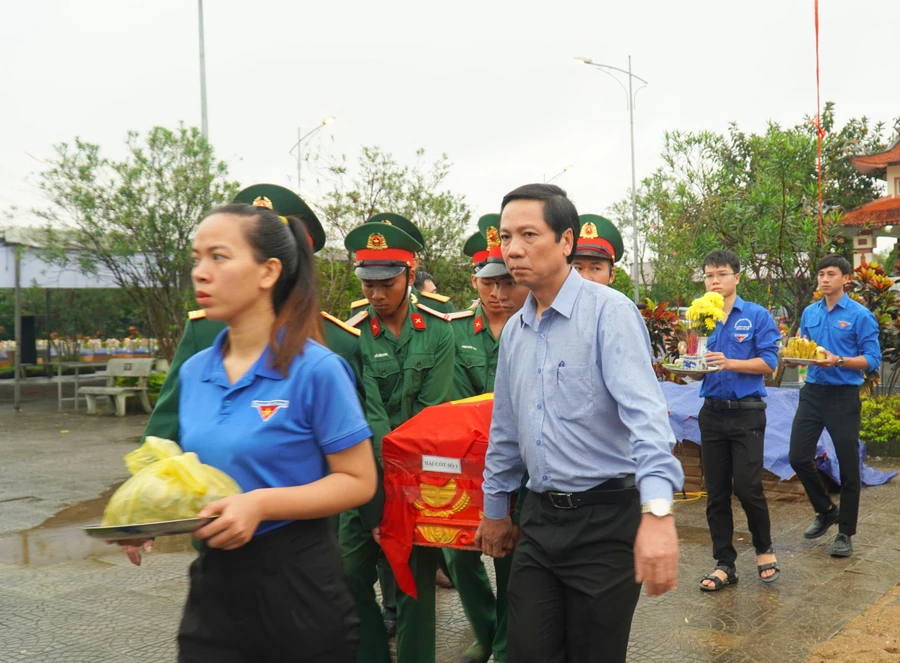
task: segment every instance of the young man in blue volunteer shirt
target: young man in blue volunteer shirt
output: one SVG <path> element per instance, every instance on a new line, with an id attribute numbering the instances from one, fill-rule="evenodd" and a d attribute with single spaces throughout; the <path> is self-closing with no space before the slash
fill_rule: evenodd
<path id="1" fill-rule="evenodd" d="M 790 463 L 803 485 L 817 516 L 803 536 L 808 539 L 820 538 L 835 523 L 839 523 L 839 531 L 830 550 L 832 556 L 845 557 L 852 555 L 851 537 L 856 533 L 860 492 L 859 439 L 861 406 L 859 392 L 866 371 L 874 371 L 880 366 L 879 326 L 872 312 L 848 296 L 843 290 L 851 277 L 852 270 L 849 262 L 839 255 L 828 255 L 817 264 L 818 287 L 824 298 L 804 309 L 799 332 L 825 349 L 826 359 L 809 368 L 805 384 L 801 390 L 799 406 L 793 422 L 790 445 Z M 817 444 L 823 428 L 827 429 L 833 441 L 839 465 L 841 489 L 839 510 L 831 501 L 819 477 L 814 462 Z"/>
<path id="2" fill-rule="evenodd" d="M 706 509 L 716 567 L 699 585 L 703 591 L 715 591 L 738 580 L 735 567 L 737 554 L 733 544 L 732 492 L 738 497 L 746 515 L 757 557 L 758 575 L 763 582 L 773 582 L 780 572 L 772 547 L 769 512 L 762 485 L 764 437 L 766 424 L 764 375 L 773 373 L 778 363 L 777 353 L 780 334 L 770 314 L 760 305 L 745 301 L 736 294 L 741 275 L 739 257 L 730 251 L 716 250 L 706 256 L 702 265 L 706 290 L 723 295 L 726 317 L 724 324 L 716 327 L 708 342 L 707 364 L 720 368 L 720 372 L 706 375 L 699 394 L 706 399 L 699 415 L 702 460 L 708 495 Z"/>

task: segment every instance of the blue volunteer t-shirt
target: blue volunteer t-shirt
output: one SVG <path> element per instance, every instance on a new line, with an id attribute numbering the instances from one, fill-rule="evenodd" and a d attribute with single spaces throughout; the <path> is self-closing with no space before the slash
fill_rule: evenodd
<path id="1" fill-rule="evenodd" d="M 371 437 L 372 433 L 362 412 L 350 367 L 343 359 L 314 341 L 308 341 L 302 354 L 294 359 L 286 376 L 270 365 L 271 350 L 267 348 L 254 365 L 234 385 L 230 384 L 223 363 L 223 347 L 227 333 L 226 329 L 217 338 L 213 346 L 195 355 L 182 366 L 180 373 L 179 425 L 181 446 L 185 451 L 197 453 L 201 461 L 230 475 L 245 492 L 263 488 L 292 487 L 317 481 L 330 473 L 325 456 L 345 450 Z M 255 536 L 285 525 L 289 521 L 267 521 L 260 524 Z"/>
<path id="2" fill-rule="evenodd" d="M 881 350 L 879 344 L 879 326 L 874 314 L 865 307 L 845 294 L 829 312 L 824 298 L 806 308 L 802 314 L 800 332 L 833 354 L 844 357 L 865 356 L 870 371 L 877 369 L 881 363 Z M 821 385 L 837 386 L 850 385 L 861 385 L 864 380 L 864 371 L 845 368 L 826 368 L 809 366 L 806 382 Z"/>
<path id="3" fill-rule="evenodd" d="M 746 360 L 760 357 L 773 369 L 777 367 L 778 343 L 781 337 L 772 317 L 764 307 L 744 300 L 738 296 L 729 315 L 723 324 L 718 325 L 706 344 L 708 351 L 721 352 L 729 359 Z M 752 396 L 762 397 L 767 395 L 764 385 L 764 376 L 723 370 L 704 376 L 700 396 L 720 400 L 736 400 Z"/>

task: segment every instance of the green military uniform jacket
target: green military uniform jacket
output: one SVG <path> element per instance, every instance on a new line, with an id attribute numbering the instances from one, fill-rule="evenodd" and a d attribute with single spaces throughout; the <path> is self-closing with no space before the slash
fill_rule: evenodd
<path id="1" fill-rule="evenodd" d="M 181 341 L 177 348 L 158 399 L 145 429 L 144 436 L 154 436 L 179 442 L 179 382 L 178 378 L 181 367 L 190 358 L 201 351 L 212 346 L 219 333 L 226 328 L 225 323 L 207 319 L 202 311 L 190 313 Z M 365 401 L 361 377 L 362 367 L 359 352 L 359 331 L 348 326 L 327 313 L 322 312 L 324 336 L 326 346 L 346 360 L 354 371 L 361 402 Z"/>
<path id="2" fill-rule="evenodd" d="M 455 336 L 457 354 L 454 375 L 453 399 L 457 400 L 486 393 L 493 392 L 499 356 L 500 340 L 494 338 L 480 301 L 474 309 L 452 314 L 452 326 Z M 527 475 L 520 489 L 513 514 L 513 522 L 518 523 L 521 510 L 527 490 L 524 485 L 527 480 Z"/>
<path id="3" fill-rule="evenodd" d="M 226 326 L 224 322 L 209 320 L 200 312 L 191 312 L 182 337 L 177 348 L 157 401 L 144 432 L 144 437 L 153 436 L 179 442 L 179 427 L 178 420 L 180 391 L 178 378 L 181 367 L 190 358 L 201 351 L 212 346 L 217 336 Z"/>
<path id="4" fill-rule="evenodd" d="M 494 338 L 480 302 L 475 308 L 452 314 L 451 325 L 455 334 L 456 348 L 456 360 L 454 374 L 453 400 L 457 400 L 486 393 L 493 392 L 499 354 L 499 339 Z"/>
<path id="5" fill-rule="evenodd" d="M 438 315 L 410 302 L 408 314 L 398 339 L 383 325 L 370 305 L 355 323 L 360 331 L 359 350 L 361 356 L 366 416 L 373 433 L 373 444 L 378 462 L 381 467 L 381 447 L 383 436 L 427 407 L 450 401 L 452 396 L 455 349 L 454 334 L 448 322 Z M 380 485 L 378 493 L 370 504 L 360 508 L 361 515 L 366 523 L 374 528 L 379 524 L 383 505 L 383 491 Z"/>
<path id="6" fill-rule="evenodd" d="M 410 291 L 410 304 L 415 305 L 421 303 L 441 313 L 451 313 L 454 309 L 452 302 L 449 297 L 443 295 L 430 293 L 422 293 L 413 287 Z M 360 299 L 351 303 L 351 316 L 355 316 L 365 309 L 369 304 L 368 299 Z"/>

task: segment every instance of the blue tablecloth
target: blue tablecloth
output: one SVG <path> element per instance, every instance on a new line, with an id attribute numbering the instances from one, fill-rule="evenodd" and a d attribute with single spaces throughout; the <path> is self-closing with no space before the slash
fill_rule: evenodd
<path id="1" fill-rule="evenodd" d="M 768 395 L 765 399 L 767 406 L 767 424 L 765 436 L 764 467 L 785 481 L 795 474 L 789 463 L 789 447 L 791 427 L 799 402 L 799 390 L 767 387 Z M 699 394 L 700 384 L 679 385 L 671 382 L 663 382 L 662 388 L 668 404 L 670 423 L 677 440 L 688 440 L 700 444 L 698 417 L 703 401 Z M 840 483 L 838 462 L 830 435 L 824 430 L 817 446 L 817 466 L 838 484 Z M 864 486 L 881 485 L 895 477 L 897 472 L 882 472 L 864 464 L 867 456 L 865 445 L 860 443 L 860 456 L 861 479 Z"/>

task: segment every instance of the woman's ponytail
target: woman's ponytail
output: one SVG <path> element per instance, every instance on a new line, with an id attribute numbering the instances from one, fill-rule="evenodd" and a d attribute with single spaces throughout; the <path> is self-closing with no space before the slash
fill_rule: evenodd
<path id="1" fill-rule="evenodd" d="M 273 366 L 286 375 L 294 358 L 302 352 L 308 338 L 321 342 L 323 338 L 318 302 L 317 270 L 309 236 L 302 220 L 296 217 L 283 217 L 268 209 L 243 203 L 231 203 L 215 209 L 210 214 L 231 214 L 246 219 L 246 238 L 254 253 L 255 260 L 261 264 L 272 258 L 278 259 L 282 266 L 282 271 L 272 291 L 272 303 L 276 318 L 270 341 L 273 357 Z"/>

